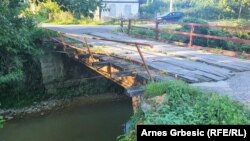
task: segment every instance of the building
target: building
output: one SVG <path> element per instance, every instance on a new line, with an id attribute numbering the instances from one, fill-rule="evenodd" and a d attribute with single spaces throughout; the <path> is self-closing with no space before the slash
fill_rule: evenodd
<path id="1" fill-rule="evenodd" d="M 99 17 L 102 19 L 121 18 L 127 19 L 130 18 L 137 18 L 139 15 L 139 0 L 103 0 L 102 3 L 102 7 L 100 12 L 99 10 Z"/>

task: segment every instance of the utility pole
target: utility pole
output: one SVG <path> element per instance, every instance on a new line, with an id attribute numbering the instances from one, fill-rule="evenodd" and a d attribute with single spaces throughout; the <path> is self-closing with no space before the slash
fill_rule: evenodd
<path id="1" fill-rule="evenodd" d="M 173 0 L 170 0 L 170 12 L 173 12 Z"/>
<path id="2" fill-rule="evenodd" d="M 243 4 L 242 0 L 240 2 L 240 7 L 238 15 L 238 22 L 241 17 L 242 10 Z"/>

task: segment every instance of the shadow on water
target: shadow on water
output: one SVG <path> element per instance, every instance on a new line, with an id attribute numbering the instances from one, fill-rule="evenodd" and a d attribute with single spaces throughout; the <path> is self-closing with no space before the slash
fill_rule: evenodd
<path id="1" fill-rule="evenodd" d="M 112 141 L 116 140 L 116 137 L 124 133 L 123 126 L 129 119 L 132 114 L 132 105 L 130 100 L 120 100 L 118 101 L 99 101 L 94 103 L 88 104 L 78 104 L 70 107 L 61 111 L 57 111 L 52 114 L 46 116 L 33 118 L 28 118 L 16 121 L 11 121 L 7 123 L 3 129 L 0 129 L 0 141 Z"/>

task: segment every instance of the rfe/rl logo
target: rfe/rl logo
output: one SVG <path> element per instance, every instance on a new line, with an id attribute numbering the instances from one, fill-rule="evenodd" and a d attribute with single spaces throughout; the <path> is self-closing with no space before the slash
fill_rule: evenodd
<path id="1" fill-rule="evenodd" d="M 210 135 L 213 136 L 244 136 L 244 132 L 243 134 L 240 129 L 210 129 Z"/>

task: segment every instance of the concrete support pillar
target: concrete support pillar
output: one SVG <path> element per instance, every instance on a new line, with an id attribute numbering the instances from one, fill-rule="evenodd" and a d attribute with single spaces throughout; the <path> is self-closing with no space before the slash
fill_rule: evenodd
<path id="1" fill-rule="evenodd" d="M 132 104 L 134 113 L 138 111 L 139 107 L 139 101 L 140 97 L 138 96 L 133 96 L 132 99 Z"/>

